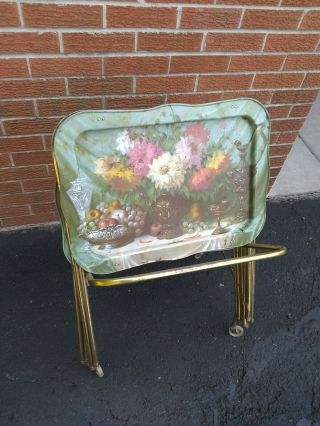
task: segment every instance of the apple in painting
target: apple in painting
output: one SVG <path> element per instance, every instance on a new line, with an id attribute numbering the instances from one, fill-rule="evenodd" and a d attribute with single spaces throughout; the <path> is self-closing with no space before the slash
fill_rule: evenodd
<path id="1" fill-rule="evenodd" d="M 112 218 L 108 218 L 108 219 L 101 220 L 97 223 L 97 227 L 100 229 L 104 229 L 108 227 L 109 226 L 114 226 L 118 225 L 119 222 L 116 219 Z"/>
<path id="2" fill-rule="evenodd" d="M 156 222 L 155 222 L 151 224 L 150 229 L 150 235 L 155 236 L 155 237 L 159 235 L 161 233 L 162 229 L 162 225 L 160 223 Z"/>

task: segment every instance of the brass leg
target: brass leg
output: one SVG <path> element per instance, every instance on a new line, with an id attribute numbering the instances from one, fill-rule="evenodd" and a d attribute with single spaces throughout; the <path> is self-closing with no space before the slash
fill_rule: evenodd
<path id="1" fill-rule="evenodd" d="M 76 310 L 80 347 L 80 356 L 81 362 L 87 365 L 91 370 L 96 371 L 96 373 L 99 377 L 103 377 L 103 371 L 99 363 L 96 351 L 96 347 L 89 302 L 87 287 L 86 272 L 73 261 L 72 267 L 73 269 L 73 275 L 75 292 Z"/>
<path id="2" fill-rule="evenodd" d="M 234 281 L 235 318 L 229 329 L 229 334 L 234 337 L 241 337 L 244 333 L 244 328 L 248 328 L 253 321 L 254 297 L 255 273 L 255 262 L 241 263 L 243 264 L 234 265 L 233 269 Z M 255 253 L 255 249 L 244 246 L 245 247 L 234 248 L 234 256 L 238 257 L 250 255 Z"/>

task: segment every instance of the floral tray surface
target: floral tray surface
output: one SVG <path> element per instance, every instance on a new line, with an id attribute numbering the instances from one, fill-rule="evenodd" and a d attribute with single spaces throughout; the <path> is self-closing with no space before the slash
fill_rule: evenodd
<path id="1" fill-rule="evenodd" d="M 265 205 L 269 167 L 268 146 L 270 127 L 268 114 L 262 104 L 250 99 L 238 99 L 224 102 L 199 105 L 171 104 L 145 110 L 80 111 L 67 117 L 58 125 L 54 135 L 54 155 L 60 179 L 60 189 L 57 193 L 62 214 L 70 229 L 72 255 L 83 269 L 96 274 L 106 274 L 151 262 L 186 257 L 199 252 L 226 249 L 244 245 L 254 240 L 262 228 L 265 220 Z M 69 247 L 64 240 L 64 252 L 70 260 Z"/>

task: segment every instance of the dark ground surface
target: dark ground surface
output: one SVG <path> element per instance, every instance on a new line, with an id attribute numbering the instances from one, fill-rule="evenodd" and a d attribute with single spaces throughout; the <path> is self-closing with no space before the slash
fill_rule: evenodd
<path id="1" fill-rule="evenodd" d="M 77 338 L 75 330 L 70 268 L 61 251 L 60 233 L 56 231 L 32 231 L 0 235 L 2 269 L 1 280 L 1 363 L 0 386 L 1 400 L 0 425 L 34 426 L 159 425 L 188 425 L 320 426 L 320 421 L 320 200 L 313 199 L 269 204 L 267 223 L 258 241 L 285 244 L 288 248 L 288 256 L 257 264 L 256 322 L 242 339 L 230 338 L 226 332 L 233 313 L 231 272 L 225 269 L 162 280 L 149 284 L 103 289 L 90 289 L 99 354 L 106 376 L 100 379 L 79 364 Z"/>

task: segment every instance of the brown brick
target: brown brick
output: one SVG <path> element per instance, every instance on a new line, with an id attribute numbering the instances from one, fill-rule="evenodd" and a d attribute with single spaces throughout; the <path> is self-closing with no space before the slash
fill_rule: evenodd
<path id="1" fill-rule="evenodd" d="M 279 2 L 279 0 L 216 0 L 217 5 L 218 4 L 235 5 L 239 5 L 258 6 L 278 6 Z"/>
<path id="2" fill-rule="evenodd" d="M 288 105 L 284 105 L 280 106 L 269 106 L 268 109 L 269 114 L 272 119 L 275 118 L 286 118 L 288 115 L 291 107 Z"/>
<path id="3" fill-rule="evenodd" d="M 177 52 L 194 51 L 199 51 L 201 46 L 202 34 L 192 33 L 184 33 L 180 34 L 172 33 L 138 33 L 138 51 L 173 51 Z"/>
<path id="4" fill-rule="evenodd" d="M 3 120 L 3 122 L 7 135 L 17 135 L 32 134 L 47 133 L 52 132 L 60 120 L 59 118 L 35 118 L 31 119 Z"/>
<path id="5" fill-rule="evenodd" d="M 229 71 L 267 71 L 280 70 L 285 57 L 284 55 L 245 55 L 241 56 L 231 56 L 231 62 L 229 67 Z"/>
<path id="6" fill-rule="evenodd" d="M 312 104 L 305 104 L 301 105 L 294 105 L 290 113 L 290 117 L 306 117 L 308 114 L 312 106 Z"/>
<path id="7" fill-rule="evenodd" d="M 7 77 L 14 78 L 29 77 L 29 74 L 26 59 L 0 59 L 0 78 L 9 78 Z"/>
<path id="8" fill-rule="evenodd" d="M 39 203 L 37 204 L 31 204 L 32 215 L 33 214 L 42 214 L 50 212 L 56 212 L 56 204 L 54 203 Z"/>
<path id="9" fill-rule="evenodd" d="M 12 217 L 7 219 L 3 219 L 3 226 L 6 227 L 35 224 L 47 223 L 58 220 L 57 214 L 54 212 L 48 212 L 50 213 L 45 213 L 43 214 L 26 216 L 18 217 Z"/>
<path id="10" fill-rule="evenodd" d="M 53 164 L 51 165 L 47 165 L 48 175 L 51 176 L 55 177 L 56 175 L 54 166 Z"/>
<path id="11" fill-rule="evenodd" d="M 1 204 L 0 205 L 0 217 L 3 218 L 28 215 L 29 211 L 28 206 L 13 206 L 9 205 L 5 202 Z M 1 201 L 6 199 L 5 197 L 1 196 Z"/>
<path id="12" fill-rule="evenodd" d="M 158 93 L 160 94 L 165 93 L 186 92 L 193 91 L 194 87 L 195 77 L 193 76 L 183 76 L 179 77 L 173 76 L 167 76 L 165 77 L 141 77 L 137 78 L 137 93 Z"/>
<path id="13" fill-rule="evenodd" d="M 8 182 L 1 182 L 0 185 L 0 194 L 1 194 L 20 193 L 22 189 L 21 186 L 20 182 L 14 181 L 10 181 Z"/>
<path id="14" fill-rule="evenodd" d="M 180 27 L 184 29 L 206 29 L 229 28 L 237 28 L 240 21 L 241 13 L 241 9 L 235 9 L 227 8 L 229 9 L 217 8 L 203 8 L 183 8 Z"/>
<path id="15" fill-rule="evenodd" d="M 298 131 L 287 131 L 289 132 L 284 132 L 280 133 L 278 138 L 277 143 L 282 144 L 295 142 L 296 139 L 298 135 Z"/>
<path id="16" fill-rule="evenodd" d="M 212 5 L 214 1 L 212 0 L 148 0 L 148 3 L 174 3 L 179 4 L 177 3 L 188 4 L 192 4 L 196 2 L 196 4 L 210 4 Z"/>
<path id="17" fill-rule="evenodd" d="M 61 77 L 84 76 L 101 76 L 101 65 L 102 59 L 94 57 L 90 58 L 76 57 L 78 58 L 63 57 L 65 58 L 34 58 L 30 59 L 31 69 L 33 77 L 54 77 L 58 76 Z"/>
<path id="18" fill-rule="evenodd" d="M 65 53 L 75 53 L 80 52 L 92 53 L 123 52 L 130 52 L 134 50 L 134 33 L 106 33 L 108 34 L 100 33 L 65 33 L 63 35 L 64 49 Z"/>
<path id="19" fill-rule="evenodd" d="M 0 152 L 16 152 L 27 151 L 42 150 L 43 148 L 42 141 L 40 136 L 25 136 L 21 137 L 0 137 Z"/>
<path id="20" fill-rule="evenodd" d="M 108 75 L 146 74 L 160 74 L 167 73 L 168 67 L 169 57 L 149 57 L 151 56 L 140 57 L 111 57 L 105 58 L 105 74 Z"/>
<path id="21" fill-rule="evenodd" d="M 272 96 L 272 92 L 268 91 L 255 91 L 249 90 L 251 91 L 224 91 L 222 95 L 222 99 L 224 100 L 229 99 L 235 99 L 240 97 L 249 98 L 255 99 L 264 104 L 268 104 L 270 101 Z"/>
<path id="22" fill-rule="evenodd" d="M 127 109 L 144 108 L 148 108 L 164 104 L 165 100 L 165 96 L 142 96 L 120 97 L 115 97 L 107 98 L 107 109 Z"/>
<path id="23" fill-rule="evenodd" d="M 309 72 L 311 73 L 308 73 L 303 83 L 303 86 L 306 87 L 320 87 L 320 72 L 316 73 L 314 72 L 315 73 Z"/>
<path id="24" fill-rule="evenodd" d="M 304 73 L 271 73 L 269 74 L 256 74 L 253 84 L 253 88 L 277 88 L 296 87 L 300 86 L 304 78 Z"/>
<path id="25" fill-rule="evenodd" d="M 175 56 L 171 58 L 170 73 L 204 73 L 221 72 L 226 71 L 228 66 L 229 60 L 229 56 Z"/>
<path id="26" fill-rule="evenodd" d="M 0 34 L 0 53 L 4 54 L 9 53 L 20 53 L 24 54 L 29 53 L 59 53 L 58 37 L 56 33 L 48 32 L 39 33 L 35 32 L 4 32 Z"/>
<path id="27" fill-rule="evenodd" d="M 11 163 L 10 158 L 8 154 L 0 154 L 0 167 L 10 167 L 11 165 Z"/>
<path id="28" fill-rule="evenodd" d="M 271 157 L 278 156 L 287 156 L 291 150 L 292 146 L 292 144 L 288 144 L 282 145 L 277 144 L 270 147 L 270 155 Z"/>
<path id="29" fill-rule="evenodd" d="M 82 5 L 44 4 L 35 3 L 33 4 L 22 4 L 23 10 L 24 22 L 26 27 L 61 27 L 102 28 L 102 6 L 96 6 Z"/>
<path id="30" fill-rule="evenodd" d="M 320 11 L 318 10 L 311 10 L 313 11 L 308 11 L 304 17 L 300 26 L 300 29 L 309 30 L 320 30 Z"/>
<path id="31" fill-rule="evenodd" d="M 53 191 L 44 191 L 38 192 L 40 191 L 31 193 L 12 194 L 4 195 L 0 196 L 0 205 L 5 205 L 3 204 L 12 205 L 24 205 L 30 203 L 53 202 L 54 200 L 54 195 Z"/>
<path id="32" fill-rule="evenodd" d="M 33 179 L 23 180 L 22 183 L 23 188 L 25 192 L 31 192 L 40 191 L 53 190 L 55 185 L 55 179 L 51 177 L 49 178 Z"/>
<path id="33" fill-rule="evenodd" d="M 213 102 L 219 101 L 221 98 L 221 93 L 193 93 L 191 94 L 185 94 L 169 95 L 168 98 L 168 103 L 180 103 L 197 104 Z"/>
<path id="34" fill-rule="evenodd" d="M 8 98 L 31 97 L 37 97 L 54 96 L 65 95 L 65 87 L 64 82 L 61 78 L 60 80 L 12 80 L 0 81 L 0 98 Z"/>
<path id="35" fill-rule="evenodd" d="M 46 177 L 48 176 L 47 169 L 45 166 L 32 166 L 30 167 L 12 167 L 4 169 L 0 169 L 0 180 L 4 181 L 15 180 L 26 179 L 31 178 Z"/>
<path id="36" fill-rule="evenodd" d="M 289 29 L 296 29 L 303 12 L 302 11 L 298 11 L 275 9 L 274 10 L 270 9 L 267 10 L 263 9 L 247 9 L 245 12 L 241 27 L 247 29 L 274 29 L 278 30 Z"/>
<path id="37" fill-rule="evenodd" d="M 278 140 L 279 136 L 280 133 L 271 133 L 270 136 L 270 142 L 271 146 L 272 144 L 276 144 Z"/>
<path id="38" fill-rule="evenodd" d="M 268 34 L 266 42 L 264 49 L 266 51 L 310 51 L 314 50 L 319 40 L 319 34 Z"/>
<path id="39" fill-rule="evenodd" d="M 278 167 L 282 167 L 282 166 L 286 159 L 286 156 L 281 156 L 283 157 L 271 157 L 270 160 L 270 164 L 271 168 Z"/>
<path id="40" fill-rule="evenodd" d="M 279 91 L 275 92 L 272 99 L 272 103 L 275 104 L 283 104 L 281 103 L 290 104 L 312 102 L 314 101 L 319 91 L 315 90 L 282 90 L 284 91 Z"/>
<path id="41" fill-rule="evenodd" d="M 86 109 L 86 110 L 93 109 L 102 109 L 102 98 L 62 98 L 60 99 L 51 99 L 37 100 L 38 111 L 40 116 L 64 116 L 76 111 Z"/>
<path id="42" fill-rule="evenodd" d="M 81 96 L 84 95 L 96 95 L 119 94 L 124 94 L 131 93 L 132 89 L 132 79 L 128 77 L 110 77 L 112 78 L 88 79 L 69 79 L 69 90 L 71 95 Z"/>
<path id="43" fill-rule="evenodd" d="M 176 23 L 177 12 L 176 8 L 170 7 L 151 7 L 109 6 L 107 8 L 107 27 L 110 28 L 176 28 Z"/>
<path id="44" fill-rule="evenodd" d="M 210 51 L 235 51 L 258 51 L 261 49 L 265 34 L 243 33 L 209 33 L 206 38 L 206 45 L 205 50 Z"/>
<path id="45" fill-rule="evenodd" d="M 3 117 L 23 117 L 32 116 L 34 115 L 34 111 L 33 102 L 28 100 L 29 101 L 25 100 L 26 101 L 0 101 L 0 115 Z"/>
<path id="46" fill-rule="evenodd" d="M 35 165 L 52 163 L 52 156 L 50 152 L 48 151 L 36 151 L 32 152 L 16 153 L 12 154 L 14 164 L 17 166 Z"/>
<path id="47" fill-rule="evenodd" d="M 16 27 L 20 26 L 20 21 L 16 4 L 11 2 L 3 2 L 5 3 L 0 3 L 0 27 Z"/>
<path id="48" fill-rule="evenodd" d="M 272 126 L 271 124 L 272 131 L 276 132 L 278 131 L 282 132 L 283 131 L 289 131 L 298 130 L 302 127 L 304 120 L 305 119 L 298 119 L 292 118 L 292 119 L 272 120 Z"/>
<path id="49" fill-rule="evenodd" d="M 198 86 L 198 91 L 217 90 L 248 89 L 250 86 L 252 81 L 253 75 L 233 74 L 228 75 L 220 75 L 200 76 Z"/>
<path id="50" fill-rule="evenodd" d="M 290 54 L 292 55 L 288 55 L 285 63 L 284 68 L 286 70 L 293 70 L 314 69 L 320 69 L 320 55 L 318 54 Z"/>
<path id="51" fill-rule="evenodd" d="M 282 0 L 281 5 L 282 6 L 304 7 L 308 6 L 311 7 L 316 6 L 320 6 L 320 0 Z"/>

